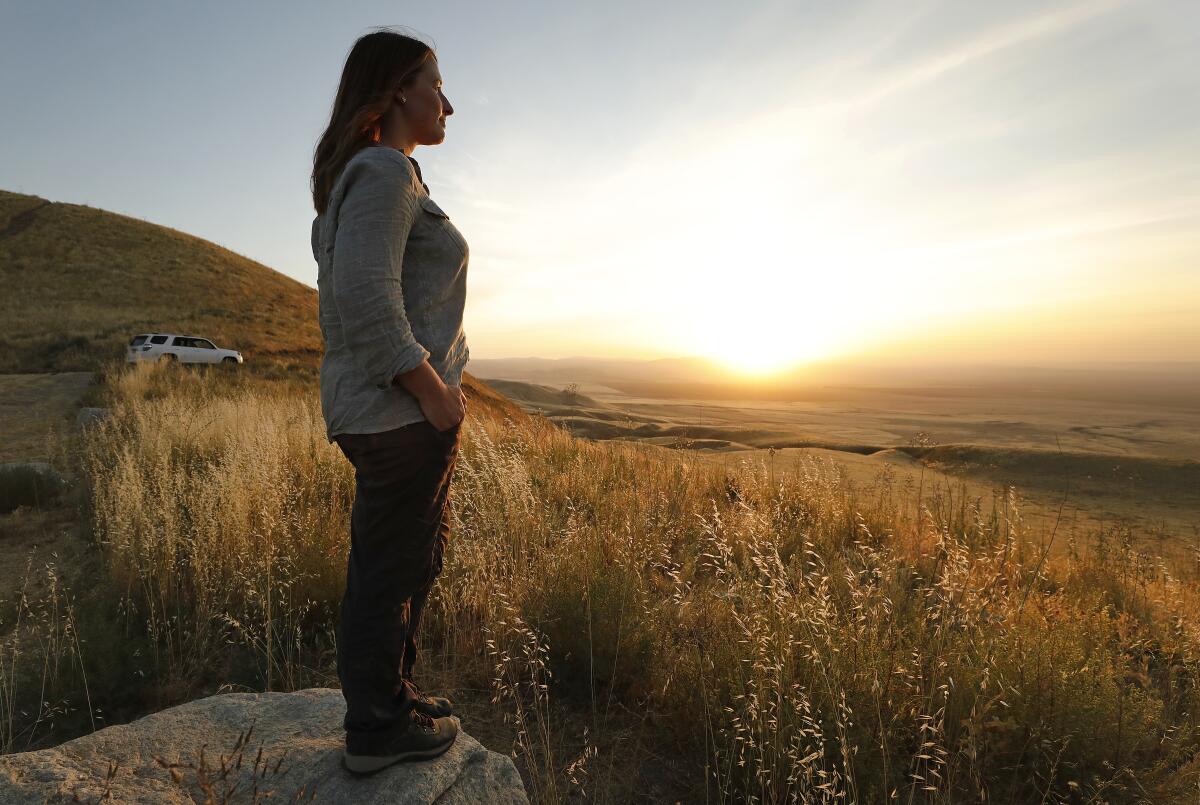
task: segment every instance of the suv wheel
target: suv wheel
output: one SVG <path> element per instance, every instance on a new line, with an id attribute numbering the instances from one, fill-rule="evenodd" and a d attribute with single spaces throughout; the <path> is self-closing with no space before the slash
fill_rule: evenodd
<path id="1" fill-rule="evenodd" d="M 164 362 L 169 363 L 177 362 L 178 356 L 172 353 L 165 353 L 159 358 L 160 362 Z"/>
<path id="2" fill-rule="evenodd" d="M 230 357 L 226 357 L 222 359 L 222 363 L 227 365 L 232 364 L 236 365 L 237 363 L 236 358 Z"/>

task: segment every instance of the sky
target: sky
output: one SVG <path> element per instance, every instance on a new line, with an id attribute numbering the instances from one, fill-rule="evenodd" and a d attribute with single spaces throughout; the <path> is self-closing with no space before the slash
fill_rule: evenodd
<path id="1" fill-rule="evenodd" d="M 378 25 L 397 26 L 433 45 L 453 113 L 444 143 L 415 149 L 426 184 L 470 244 L 465 328 L 473 357 L 707 357 L 743 373 L 767 373 L 822 360 L 1001 363 L 1200 360 L 1200 3 L 1190 0 L 1063 2 L 640 2 L 568 3 L 40 2 L 0 1 L 0 188 L 109 209 L 209 239 L 315 287 L 317 269 L 310 250 L 312 150 L 326 123 L 344 58 L 355 39 Z"/>

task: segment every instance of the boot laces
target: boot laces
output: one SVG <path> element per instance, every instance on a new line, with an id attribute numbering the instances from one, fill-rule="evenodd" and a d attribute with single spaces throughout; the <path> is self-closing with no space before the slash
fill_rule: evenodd
<path id="1" fill-rule="evenodd" d="M 417 726 L 426 732 L 431 733 L 435 732 L 435 726 L 432 718 L 413 709 L 410 714 Z"/>
<path id="2" fill-rule="evenodd" d="M 404 682 L 410 689 L 416 699 L 426 704 L 432 704 L 432 701 L 428 695 L 423 692 L 416 682 L 411 679 L 405 679 Z"/>

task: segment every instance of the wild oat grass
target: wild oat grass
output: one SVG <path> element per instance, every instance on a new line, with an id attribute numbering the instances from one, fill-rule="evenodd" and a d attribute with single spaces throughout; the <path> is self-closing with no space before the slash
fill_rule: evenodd
<path id="1" fill-rule="evenodd" d="M 231 639 L 252 647 L 266 689 L 299 687 L 312 679 L 302 656 L 308 630 L 330 623 L 330 607 L 337 602 L 345 547 L 343 516 L 353 495 L 352 471 L 326 441 L 312 400 L 252 390 L 248 387 L 221 388 L 219 378 L 179 372 L 174 393 L 163 393 L 162 384 L 171 375 L 144 364 L 116 377 L 111 416 L 86 433 L 83 465 L 91 482 L 96 533 L 111 577 L 124 592 L 127 619 L 145 622 L 161 653 L 161 667 L 183 677 L 191 676 Z"/>
<path id="2" fill-rule="evenodd" d="M 101 710 L 94 709 L 83 660 L 83 652 L 74 597 L 62 582 L 58 568 L 51 563 L 35 569 L 30 562 L 26 568 L 26 583 L 13 600 L 5 602 L 0 617 L 0 754 L 37 747 L 42 739 L 54 732 L 56 722 L 80 716 L 94 729 L 104 724 Z M 43 575 L 39 592 L 32 593 L 29 582 L 35 573 Z"/>
<path id="3" fill-rule="evenodd" d="M 852 492 L 834 463 L 809 458 L 784 467 L 774 455 L 721 467 L 635 443 L 590 443 L 548 424 L 470 412 L 453 489 L 453 536 L 425 627 L 426 660 L 465 685 L 489 684 L 514 725 L 516 755 L 536 801 L 559 801 L 581 793 L 601 800 L 645 791 L 653 757 L 692 770 L 683 796 L 726 802 L 1141 801 L 1179 785 L 1178 772 L 1197 754 L 1197 578 L 1138 552 L 1132 537 L 1028 532 L 1012 491 L 984 501 L 943 493 L 918 499 L 883 471 L 873 488 Z M 152 636 L 159 673 L 186 678 L 227 673 L 234 656 L 250 657 L 253 685 L 286 689 L 329 678 L 333 626 L 343 575 L 354 472 L 325 435 L 317 400 L 157 367 L 135 367 L 112 378 L 112 418 L 86 433 L 85 466 L 92 490 L 95 530 L 106 570 L 122 592 L 124 619 Z M 643 718 L 639 781 L 625 788 L 602 772 L 622 768 L 605 753 L 636 752 L 604 739 L 618 713 Z M 592 737 L 580 745 L 580 721 Z"/>

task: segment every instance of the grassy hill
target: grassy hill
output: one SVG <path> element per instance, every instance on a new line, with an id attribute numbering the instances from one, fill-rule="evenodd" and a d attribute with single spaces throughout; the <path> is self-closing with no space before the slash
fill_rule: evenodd
<path id="1" fill-rule="evenodd" d="M 315 372 L 321 353 L 316 291 L 274 270 L 207 241 L 175 230 L 83 205 L 50 202 L 39 197 L 0 191 L 0 280 L 6 292 L 0 300 L 0 373 L 90 370 L 107 359 L 120 358 L 131 335 L 148 331 L 181 331 L 211 337 L 221 346 L 242 350 L 250 369 L 290 368 Z"/>
<path id="2" fill-rule="evenodd" d="M 322 352 L 315 290 L 275 270 L 198 237 L 166 227 L 83 205 L 61 203 L 0 190 L 0 288 L 0 374 L 91 371 L 108 361 L 121 360 L 131 335 L 149 331 L 177 331 L 209 337 L 221 346 L 240 350 L 246 358 L 245 369 L 256 374 L 315 380 Z M 463 386 L 475 405 L 521 422 L 529 416 L 498 393 L 464 374 Z"/>

